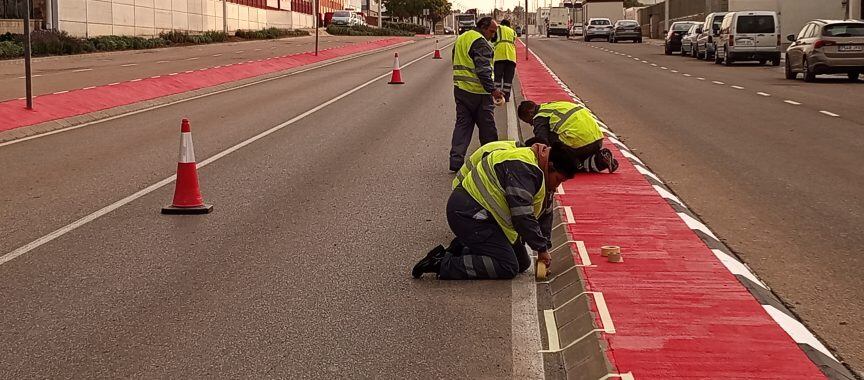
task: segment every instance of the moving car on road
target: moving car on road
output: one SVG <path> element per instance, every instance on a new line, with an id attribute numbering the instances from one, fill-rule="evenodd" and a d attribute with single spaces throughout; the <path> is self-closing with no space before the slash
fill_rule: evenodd
<path id="1" fill-rule="evenodd" d="M 671 25 L 669 30 L 666 35 L 664 43 L 664 51 L 666 55 L 671 55 L 675 52 L 681 51 L 681 44 L 682 38 L 692 26 L 697 24 L 697 22 L 691 21 L 684 21 L 682 22 L 676 22 Z"/>
<path id="2" fill-rule="evenodd" d="M 715 41 L 718 36 L 723 19 L 728 12 L 716 12 L 710 14 L 706 17 L 702 27 L 702 33 L 698 36 L 696 44 L 696 57 L 699 59 L 713 59 L 715 55 L 716 49 Z"/>
<path id="3" fill-rule="evenodd" d="M 720 33 L 716 40 L 717 50 L 715 57 L 715 64 L 723 63 L 728 66 L 737 61 L 757 61 L 763 65 L 770 60 L 774 66 L 779 66 L 781 57 L 780 25 L 777 13 L 773 11 L 745 11 L 729 13 L 725 16 L 721 25 Z"/>
<path id="4" fill-rule="evenodd" d="M 332 20 L 331 21 L 333 25 L 340 26 L 352 26 L 356 25 L 357 21 L 356 17 L 352 11 L 343 10 L 333 12 Z"/>
<path id="5" fill-rule="evenodd" d="M 699 36 L 702 32 L 703 24 L 694 24 L 687 32 L 682 38 L 681 45 L 681 53 L 683 57 L 689 55 L 693 57 L 697 56 L 696 42 Z"/>
<path id="6" fill-rule="evenodd" d="M 616 43 L 622 40 L 630 40 L 636 43 L 642 43 L 642 33 L 640 24 L 634 20 L 618 20 L 613 27 L 609 39 L 609 43 Z"/>
<path id="7" fill-rule="evenodd" d="M 546 30 L 547 38 L 553 35 L 564 36 L 568 36 L 570 23 L 570 8 L 560 7 L 552 7 L 549 12 L 548 25 Z"/>
<path id="8" fill-rule="evenodd" d="M 584 37 L 584 41 L 588 42 L 595 38 L 600 38 L 607 39 L 611 33 L 612 29 L 612 23 L 610 19 L 606 18 L 591 18 L 586 25 L 586 28 Z"/>
<path id="9" fill-rule="evenodd" d="M 846 73 L 851 81 L 857 81 L 860 75 L 864 70 L 864 22 L 853 20 L 841 21 L 837 20 L 814 20 L 804 26 L 797 36 L 791 34 L 786 38 L 793 43 L 786 51 L 786 66 L 785 70 L 787 79 L 796 79 L 799 73 L 803 74 L 805 81 L 810 82 L 815 80 L 816 75 L 823 74 Z"/>

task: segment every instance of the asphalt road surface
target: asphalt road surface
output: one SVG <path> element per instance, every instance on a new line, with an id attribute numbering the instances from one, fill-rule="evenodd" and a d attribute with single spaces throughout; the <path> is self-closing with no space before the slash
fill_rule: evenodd
<path id="1" fill-rule="evenodd" d="M 102 85 L 159 75 L 167 75 L 173 73 L 309 51 L 314 51 L 314 36 L 271 40 L 248 41 L 179 47 L 91 54 L 34 58 L 32 66 L 33 74 L 33 94 L 38 95 Z M 25 96 L 24 75 L 22 60 L 0 61 L 0 101 L 14 99 Z M 380 37 L 323 36 L 320 40 L 320 49 L 326 49 L 345 45 L 352 42 L 368 41 Z"/>
<path id="2" fill-rule="evenodd" d="M 387 85 L 387 78 L 363 84 L 392 69 L 391 49 L 286 78 L 0 148 L 0 214 L 0 255 L 10 252 L 172 175 L 176 167 L 180 118 L 190 118 L 199 163 L 291 119 L 304 116 L 198 170 L 206 202 L 215 204 L 214 213 L 204 216 L 162 216 L 158 211 L 171 201 L 173 184 L 161 187 L 0 266 L 0 357 L 0 378 L 192 377 L 313 378 L 505 378 L 514 371 L 512 322 L 512 282 L 443 282 L 428 278 L 411 280 L 410 267 L 435 244 L 450 241 L 444 211 L 452 176 L 447 170 L 449 141 L 454 117 L 449 49 L 444 49 L 445 60 L 431 60 L 432 40 L 425 40 L 399 49 L 403 64 L 425 55 L 420 61 L 403 69 L 404 86 Z"/>
<path id="3" fill-rule="evenodd" d="M 685 57 L 663 55 L 662 47 L 643 44 L 593 42 L 559 39 L 536 39 L 528 44 L 671 188 L 778 294 L 828 346 L 860 373 L 864 368 L 864 305 L 861 248 L 864 244 L 864 171 L 861 164 L 864 153 L 864 81 L 853 83 L 830 76 L 812 84 L 784 79 L 782 68 L 741 64 L 730 68 Z"/>

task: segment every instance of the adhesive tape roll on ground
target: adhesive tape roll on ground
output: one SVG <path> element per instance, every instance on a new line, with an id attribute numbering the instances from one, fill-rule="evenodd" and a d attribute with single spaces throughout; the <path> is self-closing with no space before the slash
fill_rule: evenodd
<path id="1" fill-rule="evenodd" d="M 504 98 L 493 98 L 493 102 L 495 105 L 496 106 L 502 106 L 505 102 Z"/>
<path id="2" fill-rule="evenodd" d="M 611 255 L 612 254 L 620 253 L 620 247 L 618 246 L 602 246 L 601 249 L 601 256 L 603 257 L 607 257 Z"/>
<path id="3" fill-rule="evenodd" d="M 540 261 L 536 261 L 536 271 L 535 276 L 537 281 L 545 281 L 547 276 L 547 268 L 544 262 Z"/>

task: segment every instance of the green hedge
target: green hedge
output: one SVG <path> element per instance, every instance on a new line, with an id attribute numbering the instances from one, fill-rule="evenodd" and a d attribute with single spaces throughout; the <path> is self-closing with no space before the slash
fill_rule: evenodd
<path id="1" fill-rule="evenodd" d="M 247 39 L 273 39 L 285 37 L 309 36 L 309 32 L 304 30 L 294 30 L 274 28 L 266 28 L 268 29 L 256 30 L 237 30 L 236 35 L 237 37 Z"/>
<path id="2" fill-rule="evenodd" d="M 334 35 L 365 36 L 414 36 L 415 33 L 403 30 L 384 28 L 377 28 L 357 25 L 350 27 L 343 27 L 331 25 L 326 29 L 329 34 Z"/>
<path id="3" fill-rule="evenodd" d="M 19 57 L 24 55 L 24 51 L 23 47 L 11 41 L 0 41 L 0 59 L 14 58 Z"/>
<path id="4" fill-rule="evenodd" d="M 386 21 L 382 24 L 385 28 L 402 30 L 411 32 L 415 34 L 424 34 L 428 33 L 428 28 L 420 25 L 410 23 L 394 22 L 388 22 Z"/>

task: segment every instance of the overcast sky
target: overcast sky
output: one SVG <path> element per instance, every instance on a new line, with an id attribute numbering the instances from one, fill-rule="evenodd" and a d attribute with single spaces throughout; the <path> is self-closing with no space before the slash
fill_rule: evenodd
<path id="1" fill-rule="evenodd" d="M 497 8 L 502 9 L 511 9 L 517 5 L 522 5 L 524 8 L 525 0 L 449 0 L 453 4 L 453 8 L 463 10 L 477 7 L 480 12 L 488 13 L 495 5 L 497 1 Z M 529 11 L 535 10 L 539 1 L 542 6 L 547 6 L 550 4 L 549 0 L 544 1 L 542 0 L 529 0 Z M 554 0 L 556 5 L 561 1 L 559 0 Z"/>

